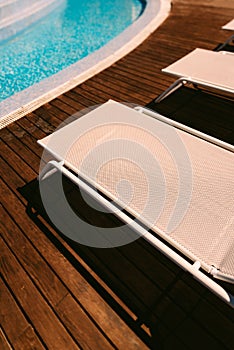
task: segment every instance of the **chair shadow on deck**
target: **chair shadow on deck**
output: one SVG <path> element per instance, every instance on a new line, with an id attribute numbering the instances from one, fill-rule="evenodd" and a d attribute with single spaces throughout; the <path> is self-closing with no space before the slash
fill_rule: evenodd
<path id="1" fill-rule="evenodd" d="M 169 118 L 194 129 L 233 145 L 234 145 L 233 112 L 234 105 L 233 96 L 219 96 L 214 93 L 208 92 L 205 90 L 194 86 L 194 88 L 183 86 L 163 100 L 159 103 L 156 103 L 153 99 L 146 107 L 151 109 Z"/>
<path id="2" fill-rule="evenodd" d="M 36 179 L 19 189 L 20 194 L 27 200 L 27 214 L 53 243 L 56 247 L 98 293 L 124 321 L 146 344 L 151 349 L 187 349 L 190 342 L 190 349 L 195 349 L 203 344 L 212 345 L 213 349 L 221 349 L 222 341 L 215 335 L 219 328 L 220 339 L 227 330 L 224 321 L 220 331 L 220 322 L 207 323 L 209 319 L 217 319 L 224 312 L 232 317 L 229 308 L 221 302 L 207 290 L 171 262 L 141 238 L 127 245 L 116 248 L 91 248 L 72 241 L 66 237 L 52 224 L 45 211 L 41 200 L 38 181 Z M 104 214 L 94 210 L 84 200 L 77 187 L 64 177 L 63 182 L 65 195 L 70 205 L 77 215 L 83 220 L 94 226 L 109 227 L 117 227 L 122 225 L 118 219 L 110 214 Z M 91 268 L 92 273 L 86 269 L 87 265 Z"/>

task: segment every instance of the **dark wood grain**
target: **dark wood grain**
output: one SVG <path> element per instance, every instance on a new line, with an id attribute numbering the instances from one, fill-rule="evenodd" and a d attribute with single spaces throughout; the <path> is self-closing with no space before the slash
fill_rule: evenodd
<path id="1" fill-rule="evenodd" d="M 0 281 L 0 286 L 1 296 L 0 300 L 1 306 L 0 310 L 1 318 L 1 325 L 7 337 L 9 344 L 11 344 L 13 348 L 21 350 L 23 348 L 22 345 L 26 348 L 30 349 L 31 348 L 44 349 L 44 346 L 36 335 L 32 326 L 26 318 L 14 299 L 12 293 L 7 288 L 3 281 Z"/>

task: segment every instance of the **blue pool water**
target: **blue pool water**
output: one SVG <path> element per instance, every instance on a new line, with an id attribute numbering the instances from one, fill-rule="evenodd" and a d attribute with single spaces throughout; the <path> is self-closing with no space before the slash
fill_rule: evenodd
<path id="1" fill-rule="evenodd" d="M 135 21 L 141 13 L 143 9 L 143 1 L 137 0 L 67 0 L 66 5 L 58 8 L 41 20 L 35 23 L 20 34 L 0 44 L 1 69 L 0 74 L 0 101 L 58 72 L 81 59 L 100 48 L 123 31 L 127 27 Z"/>

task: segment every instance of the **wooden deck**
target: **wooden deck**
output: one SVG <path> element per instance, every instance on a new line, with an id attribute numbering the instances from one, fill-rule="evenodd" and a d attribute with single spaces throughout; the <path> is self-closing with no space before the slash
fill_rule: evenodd
<path id="1" fill-rule="evenodd" d="M 1 130 L 0 179 L 1 212 L 0 221 L 1 243 L 1 297 L 0 301 L 1 319 L 1 349 L 101 349 L 126 349 L 130 350 L 159 349 L 233 349 L 234 337 L 234 311 L 226 305 L 141 239 L 124 247 L 108 249 L 94 249 L 71 243 L 52 227 L 43 213 L 38 192 L 37 178 L 42 150 L 35 141 L 50 133 L 71 114 L 93 105 L 102 103 L 111 98 L 117 101 L 125 101 L 143 105 L 148 104 L 174 80 L 161 73 L 161 69 L 197 47 L 213 49 L 230 34 L 219 27 L 234 17 L 234 5 L 232 0 L 174 0 L 171 14 L 161 27 L 146 40 L 142 45 L 108 69 L 18 121 Z M 234 133 L 232 120 L 233 112 L 233 101 L 216 99 L 214 95 L 208 103 L 198 98 L 194 102 L 193 114 L 182 120 L 232 142 Z M 94 224 L 111 225 L 117 220 L 101 214 L 97 216 L 84 202 L 75 188 L 66 181 L 67 189 L 81 217 Z M 186 113 L 179 114 L 176 106 L 171 113 L 171 104 L 165 103 L 159 108 L 175 118 Z M 214 108 L 207 119 L 196 120 L 202 104 L 208 109 Z M 175 102 L 191 103 L 178 95 Z M 227 117 L 222 124 L 224 109 Z M 27 209 L 29 204 L 33 207 L 32 211 Z"/>

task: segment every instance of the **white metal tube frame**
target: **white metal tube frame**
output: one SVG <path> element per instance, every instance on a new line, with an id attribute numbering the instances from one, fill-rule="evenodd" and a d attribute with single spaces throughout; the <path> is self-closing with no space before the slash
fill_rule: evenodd
<path id="1" fill-rule="evenodd" d="M 195 261 L 193 264 L 189 262 L 184 258 L 156 237 L 151 233 L 146 230 L 141 224 L 135 221 L 125 213 L 120 210 L 111 202 L 106 199 L 100 194 L 82 180 L 75 175 L 64 166 L 64 161 L 59 162 L 55 160 L 48 162 L 38 177 L 41 181 L 56 169 L 66 176 L 74 183 L 87 193 L 111 212 L 113 212 L 118 217 L 139 235 L 139 237 L 143 237 L 147 241 L 184 270 L 192 274 L 193 277 L 219 297 L 221 299 L 229 305 L 234 308 L 234 297 L 229 293 L 221 286 L 216 282 L 201 271 L 200 270 L 201 265 L 199 261 Z"/>
<path id="2" fill-rule="evenodd" d="M 204 133 L 200 131 L 187 126 L 187 125 L 178 122 L 174 120 L 164 116 L 150 109 L 144 107 L 138 106 L 134 108 L 134 109 L 151 117 L 163 122 L 176 128 L 184 131 L 190 134 L 223 148 L 229 150 L 229 151 L 234 153 L 234 146 L 228 143 L 209 135 Z"/>
<path id="3" fill-rule="evenodd" d="M 190 77 L 182 77 L 178 79 L 173 83 L 161 94 L 154 100 L 155 103 L 159 103 L 160 102 L 171 94 L 178 89 L 183 86 L 187 84 L 191 84 L 204 87 L 207 88 L 215 89 L 215 90 L 233 94 L 234 93 L 234 89 L 227 88 L 222 86 L 217 86 L 211 83 L 206 82 L 196 79 L 194 79 Z"/>

